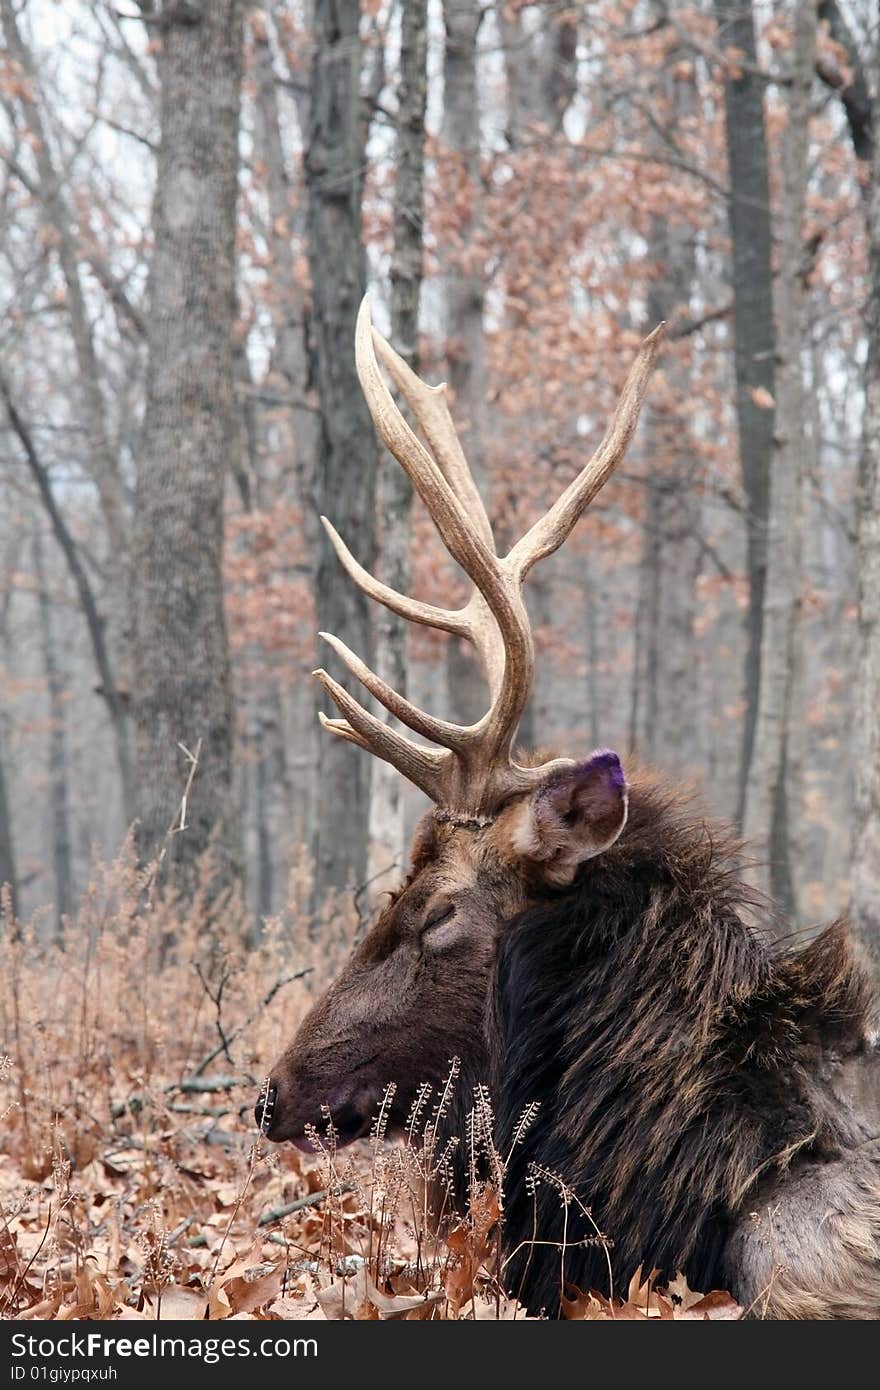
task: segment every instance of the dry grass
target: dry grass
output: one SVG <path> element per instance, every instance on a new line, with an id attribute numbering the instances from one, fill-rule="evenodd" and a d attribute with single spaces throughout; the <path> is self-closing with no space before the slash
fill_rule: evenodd
<path id="1" fill-rule="evenodd" d="M 205 892 L 186 908 L 137 870 L 130 847 L 110 866 L 95 864 L 89 889 L 61 941 L 47 940 L 48 920 L 21 926 L 4 911 L 0 983 L 0 1316 L 8 1318 L 340 1318 L 514 1318 L 525 1313 L 504 1294 L 500 1239 L 506 1163 L 493 1147 L 490 1098 L 478 1092 L 462 1143 L 471 1172 L 470 1212 L 464 1219 L 441 1194 L 452 1151 L 437 1139 L 437 1124 L 456 1082 L 455 1069 L 441 1094 L 424 1089 L 413 1107 L 407 1145 L 388 1145 L 381 1111 L 370 1139 L 341 1153 L 318 1143 L 314 1157 L 264 1143 L 254 1129 L 253 1108 L 267 1065 L 346 950 L 354 924 L 347 909 L 310 924 L 297 901 L 301 876 L 292 874 L 291 908 L 284 921 L 269 922 L 259 945 L 244 947 L 244 911 L 235 898 L 211 904 Z M 564 1307 L 570 1317 L 732 1316 L 732 1303 L 701 1305 L 686 1291 L 667 1298 L 637 1279 L 626 1300 L 608 1301 L 576 1294 Z M 440 1192 L 437 1211 L 428 1208 L 431 1187 Z"/>

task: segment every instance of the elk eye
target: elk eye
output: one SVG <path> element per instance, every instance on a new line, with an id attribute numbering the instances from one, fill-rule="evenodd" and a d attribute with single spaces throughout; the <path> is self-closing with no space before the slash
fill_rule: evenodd
<path id="1" fill-rule="evenodd" d="M 447 900 L 432 905 L 428 911 L 423 926 L 423 931 L 426 932 L 451 919 L 455 912 L 455 904 Z"/>

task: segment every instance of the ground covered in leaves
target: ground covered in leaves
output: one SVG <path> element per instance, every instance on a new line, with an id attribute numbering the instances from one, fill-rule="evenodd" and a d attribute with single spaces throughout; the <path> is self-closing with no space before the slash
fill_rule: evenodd
<path id="1" fill-rule="evenodd" d="M 240 904 L 199 901 L 184 913 L 173 899 L 161 899 L 125 855 L 110 868 L 98 866 L 77 918 L 56 941 L 39 921 L 23 927 L 6 912 L 0 970 L 0 1317 L 8 1319 L 516 1319 L 526 1312 L 504 1293 L 499 1234 L 503 1217 L 503 1172 L 494 1161 L 492 1185 L 474 1179 L 468 1217 L 428 1211 L 427 1183 L 445 1173 L 450 1151 L 436 1140 L 436 1124 L 457 1078 L 452 1070 L 446 1092 L 419 1097 L 407 1146 L 387 1144 L 380 1113 L 373 1138 L 339 1154 L 325 1147 L 310 1155 L 266 1144 L 254 1129 L 253 1106 L 266 1071 L 312 996 L 338 964 L 354 925 L 344 911 L 296 931 L 281 921 L 268 923 L 258 942 L 243 943 Z M 680 1278 L 662 1292 L 640 1275 L 618 1298 L 567 1288 L 562 1313 L 573 1319 L 716 1319 L 742 1316 L 728 1294 L 693 1294 Z M 466 1142 L 474 1149 L 491 1143 L 491 1101 L 478 1095 Z"/>

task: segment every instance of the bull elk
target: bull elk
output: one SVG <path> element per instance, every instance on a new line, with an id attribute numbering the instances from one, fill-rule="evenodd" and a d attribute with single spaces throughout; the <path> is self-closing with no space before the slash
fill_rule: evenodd
<path id="1" fill-rule="evenodd" d="M 365 299 L 355 332 L 357 370 L 376 429 L 426 505 L 446 547 L 474 584 L 466 605 L 453 611 L 398 594 L 365 571 L 327 520 L 323 523 L 343 567 L 364 592 L 403 617 L 471 641 L 486 673 L 491 705 L 480 722 L 464 728 L 427 713 L 393 690 L 336 636 L 321 636 L 372 696 L 430 746 L 416 742 L 378 720 L 324 670 L 315 673 L 342 717 L 321 720 L 328 732 L 388 761 L 434 802 L 416 828 L 408 877 L 276 1063 L 256 1113 L 270 1139 L 307 1147 L 306 1127 L 321 1126 L 329 1108 L 340 1145 L 365 1134 L 388 1081 L 398 1083 L 389 1121 L 400 1132 L 420 1083 L 441 1083 L 455 1055 L 467 1084 L 487 1083 L 494 1101 L 498 1148 L 505 1153 L 524 1106 L 539 1101 L 537 1118 L 511 1154 L 502 1236 L 510 1252 L 530 1246 L 537 1199 L 540 1242 L 509 1264 L 509 1279 L 529 1308 L 559 1311 L 561 1216 L 555 1195 L 526 1193 L 526 1173 L 551 1169 L 579 1192 L 610 1239 L 614 1281 L 623 1288 L 637 1266 L 684 1272 L 694 1288 L 728 1287 L 742 1304 L 775 1318 L 868 1318 L 880 1315 L 880 1139 L 837 1081 L 845 1060 L 868 1050 L 869 987 L 842 920 L 798 950 L 779 945 L 766 931 L 771 911 L 739 878 L 737 843 L 653 774 L 624 771 L 614 751 L 542 761 L 514 757 L 513 742 L 529 693 L 535 654 L 521 586 L 532 565 L 557 549 L 620 461 L 633 434 L 659 342 L 659 330 L 641 345 L 600 449 L 552 507 L 502 558 L 451 420 L 443 387 L 426 386 L 373 328 Z M 567 1254 L 565 1278 L 583 1289 L 608 1287 L 607 1251 L 583 1243 Z M 379 361 L 410 408 L 426 443 L 413 432 L 388 390 Z"/>

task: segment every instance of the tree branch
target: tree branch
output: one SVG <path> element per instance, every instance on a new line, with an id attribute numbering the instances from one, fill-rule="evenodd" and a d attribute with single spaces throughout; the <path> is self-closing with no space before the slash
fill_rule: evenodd
<path id="1" fill-rule="evenodd" d="M 125 714 L 125 694 L 117 689 L 104 636 L 104 627 L 90 582 L 80 559 L 76 545 L 55 500 L 48 472 L 39 458 L 31 434 L 15 406 L 8 383 L 4 375 L 0 372 L 0 390 L 12 428 L 19 440 L 49 519 L 55 538 L 64 555 L 76 588 L 87 624 L 104 697 L 114 718 L 121 721 Z"/>
<path id="2" fill-rule="evenodd" d="M 319 1204 L 331 1196 L 343 1195 L 354 1190 L 354 1184 L 347 1182 L 343 1182 L 330 1189 L 320 1190 L 309 1195 L 263 1213 L 260 1217 L 258 1223 L 260 1227 L 268 1225 L 280 1220 L 289 1215 Z"/>
<path id="3" fill-rule="evenodd" d="M 674 319 L 667 330 L 667 341 L 675 341 L 692 335 L 707 326 L 730 316 L 734 307 L 731 302 L 723 304 L 696 316 L 685 315 Z"/>
<path id="4" fill-rule="evenodd" d="M 847 62 L 852 72 L 852 80 L 847 82 L 844 73 L 820 54 L 816 64 L 817 74 L 826 85 L 839 93 L 846 115 L 854 150 L 858 158 L 870 164 L 873 156 L 874 132 L 874 118 L 873 105 L 865 72 L 852 32 L 836 0 L 820 0 L 818 12 L 820 20 L 828 22 L 831 38 L 845 50 Z"/>
<path id="5" fill-rule="evenodd" d="M 286 976 L 279 976 L 263 997 L 254 1012 L 250 1015 L 228 1035 L 224 1042 L 219 1045 L 203 1059 L 190 1075 L 194 1078 L 201 1076 L 209 1065 L 224 1049 L 232 1044 L 250 1024 L 259 1012 L 268 1006 L 280 989 L 289 983 L 302 978 L 312 972 L 313 967 L 306 967 Z"/>

